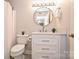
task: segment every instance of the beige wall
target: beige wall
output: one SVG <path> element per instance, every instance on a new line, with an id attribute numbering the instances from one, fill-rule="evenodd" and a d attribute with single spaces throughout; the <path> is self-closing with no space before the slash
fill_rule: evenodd
<path id="1" fill-rule="evenodd" d="M 33 31 L 39 30 L 41 26 L 36 25 L 33 21 L 32 14 L 32 0 L 13 0 L 14 9 L 16 10 L 16 31 L 17 33 L 21 33 L 22 30 L 25 30 L 27 34 L 28 33 L 31 33 Z"/>
<path id="2" fill-rule="evenodd" d="M 28 33 L 31 33 L 33 31 L 40 31 L 38 30 L 42 29 L 42 27 L 34 23 L 32 16 L 33 16 L 32 13 L 33 15 L 32 10 L 32 0 L 12 0 L 12 4 L 14 8 L 16 11 L 16 31 L 17 33 L 21 33 L 22 30 L 25 30 L 27 34 Z M 47 26 L 46 27 L 48 31 L 51 31 L 51 28 L 56 27 L 59 33 L 60 32 L 66 32 L 67 31 L 68 32 L 70 28 L 69 24 L 70 26 L 70 21 L 71 17 L 70 19 L 71 14 L 70 10 L 71 12 L 71 7 L 70 9 L 71 5 L 70 7 L 71 3 L 69 0 L 65 0 L 61 6 L 62 7 L 63 15 L 63 19 L 59 21 L 56 23 L 54 22 L 55 20 L 52 21 L 52 23 Z M 63 25 L 64 25 L 64 26 L 63 27 Z"/>

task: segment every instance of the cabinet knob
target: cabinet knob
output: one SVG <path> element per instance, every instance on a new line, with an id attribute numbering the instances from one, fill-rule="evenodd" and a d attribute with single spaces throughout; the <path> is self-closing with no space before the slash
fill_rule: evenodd
<path id="1" fill-rule="evenodd" d="M 72 33 L 68 36 L 74 38 L 74 34 Z"/>

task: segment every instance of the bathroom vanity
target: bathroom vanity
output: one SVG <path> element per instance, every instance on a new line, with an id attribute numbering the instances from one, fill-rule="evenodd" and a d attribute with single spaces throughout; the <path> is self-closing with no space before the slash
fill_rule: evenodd
<path id="1" fill-rule="evenodd" d="M 45 32 L 35 32 L 33 33 L 32 34 L 32 59 L 66 59 L 67 43 L 67 34 L 65 33 L 59 33 Z"/>

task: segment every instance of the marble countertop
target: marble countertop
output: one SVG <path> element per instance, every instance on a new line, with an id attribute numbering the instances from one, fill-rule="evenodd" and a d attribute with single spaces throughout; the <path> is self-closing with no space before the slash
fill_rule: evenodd
<path id="1" fill-rule="evenodd" d="M 63 35 L 61 34 L 66 35 L 67 33 L 66 32 L 62 33 L 63 32 L 59 33 L 58 31 L 58 33 L 46 32 L 32 32 L 32 34 L 56 34 L 57 35 L 58 34 Z"/>

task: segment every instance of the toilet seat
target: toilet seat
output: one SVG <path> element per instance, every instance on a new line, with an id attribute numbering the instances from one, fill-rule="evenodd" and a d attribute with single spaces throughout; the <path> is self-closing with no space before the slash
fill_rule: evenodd
<path id="1" fill-rule="evenodd" d="M 24 51 L 25 45 L 23 44 L 16 44 L 16 45 L 12 47 L 11 52 L 11 56 L 16 56 L 22 54 Z"/>
<path id="2" fill-rule="evenodd" d="M 11 50 L 12 53 L 13 51 L 13 53 L 21 51 L 23 48 L 24 50 L 24 46 L 26 45 L 22 44 L 18 44 L 14 46 Z"/>

